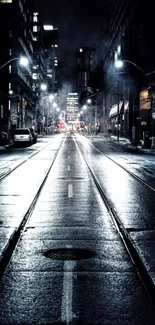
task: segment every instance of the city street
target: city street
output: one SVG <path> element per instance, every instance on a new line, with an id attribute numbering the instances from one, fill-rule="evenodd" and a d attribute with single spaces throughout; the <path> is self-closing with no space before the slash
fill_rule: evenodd
<path id="1" fill-rule="evenodd" d="M 80 135 L 60 134 L 40 137 L 37 143 L 29 147 L 9 149 L 6 153 L 0 153 L 0 261 L 2 269 L 0 283 L 0 324 L 10 325 L 15 324 L 34 324 L 38 325 L 49 324 L 61 324 L 138 325 L 153 325 L 155 317 L 154 297 L 155 268 L 154 255 L 155 233 L 155 220 L 154 216 L 155 206 L 155 167 L 154 156 L 145 153 L 131 152 L 115 142 L 102 137 L 87 137 Z M 140 273 L 137 257 L 132 255 L 130 249 L 132 244 L 149 276 L 149 280 Z M 125 232 L 131 245 L 125 244 L 122 233 Z M 152 282 L 152 296 L 149 289 L 150 278 Z M 117 216 L 120 220 L 121 230 L 117 225 Z M 116 222 L 113 220 L 116 213 Z"/>

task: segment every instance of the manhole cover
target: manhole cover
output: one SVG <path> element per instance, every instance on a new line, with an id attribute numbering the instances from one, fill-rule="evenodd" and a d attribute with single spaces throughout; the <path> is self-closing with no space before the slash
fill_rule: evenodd
<path id="1" fill-rule="evenodd" d="M 96 254 L 93 252 L 89 250 L 79 249 L 73 249 L 63 248 L 61 249 L 52 249 L 48 250 L 44 253 L 44 257 L 45 256 L 51 259 L 58 260 L 75 260 L 86 259 L 94 257 Z"/>

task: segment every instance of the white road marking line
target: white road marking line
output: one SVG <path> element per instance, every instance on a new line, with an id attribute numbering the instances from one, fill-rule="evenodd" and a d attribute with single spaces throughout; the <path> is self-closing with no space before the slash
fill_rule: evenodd
<path id="1" fill-rule="evenodd" d="M 69 164 L 67 168 L 68 170 L 69 172 L 70 170 L 70 166 Z"/>
<path id="2" fill-rule="evenodd" d="M 75 316 L 73 313 L 72 307 L 72 303 L 73 299 L 72 300 L 73 294 L 73 273 L 76 263 L 77 262 L 73 260 L 69 260 L 64 262 L 63 279 L 62 301 L 61 310 L 61 321 L 67 323 L 65 324 L 70 324 Z M 72 246 L 71 246 L 67 246 L 65 247 L 72 248 Z"/>
<path id="3" fill-rule="evenodd" d="M 71 198 L 73 197 L 73 185 L 72 184 L 68 184 L 68 197 Z"/>
<path id="4" fill-rule="evenodd" d="M 70 155 L 68 155 L 68 159 L 70 159 Z"/>

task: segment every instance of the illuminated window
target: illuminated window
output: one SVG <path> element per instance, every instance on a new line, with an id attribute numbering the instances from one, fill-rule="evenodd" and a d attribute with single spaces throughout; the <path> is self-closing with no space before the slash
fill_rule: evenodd
<path id="1" fill-rule="evenodd" d="M 0 0 L 1 3 L 12 3 L 12 0 Z"/>
<path id="2" fill-rule="evenodd" d="M 38 78 L 38 74 L 34 73 L 32 75 L 33 80 L 37 80 Z"/>
<path id="3" fill-rule="evenodd" d="M 36 16 L 33 17 L 33 22 L 38 22 L 38 17 Z"/>
<path id="4" fill-rule="evenodd" d="M 8 109 L 10 112 L 11 106 L 11 101 L 9 99 L 8 104 Z"/>
<path id="5" fill-rule="evenodd" d="M 53 25 L 45 25 L 43 26 L 44 30 L 53 30 Z"/>
<path id="6" fill-rule="evenodd" d="M 38 28 L 37 30 L 37 26 L 33 26 L 33 31 L 36 32 L 37 32 Z"/>

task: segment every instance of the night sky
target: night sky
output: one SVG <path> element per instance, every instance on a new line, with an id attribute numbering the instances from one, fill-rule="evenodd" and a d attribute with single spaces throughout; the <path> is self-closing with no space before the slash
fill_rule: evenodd
<path id="1" fill-rule="evenodd" d="M 59 33 L 60 37 L 59 42 L 61 51 L 62 59 L 66 61 L 65 69 L 64 73 L 69 74 L 74 68 L 74 54 L 76 50 L 83 46 L 94 46 L 98 48 L 98 53 L 102 53 L 101 49 L 103 45 L 103 35 L 104 21 L 105 17 L 108 13 L 110 8 L 110 4 L 112 0 L 97 0 L 93 1 L 87 0 L 80 0 L 76 1 L 72 0 L 37 0 L 36 2 L 37 8 L 40 12 L 41 17 L 43 22 L 53 24 L 54 26 L 59 28 Z"/>

